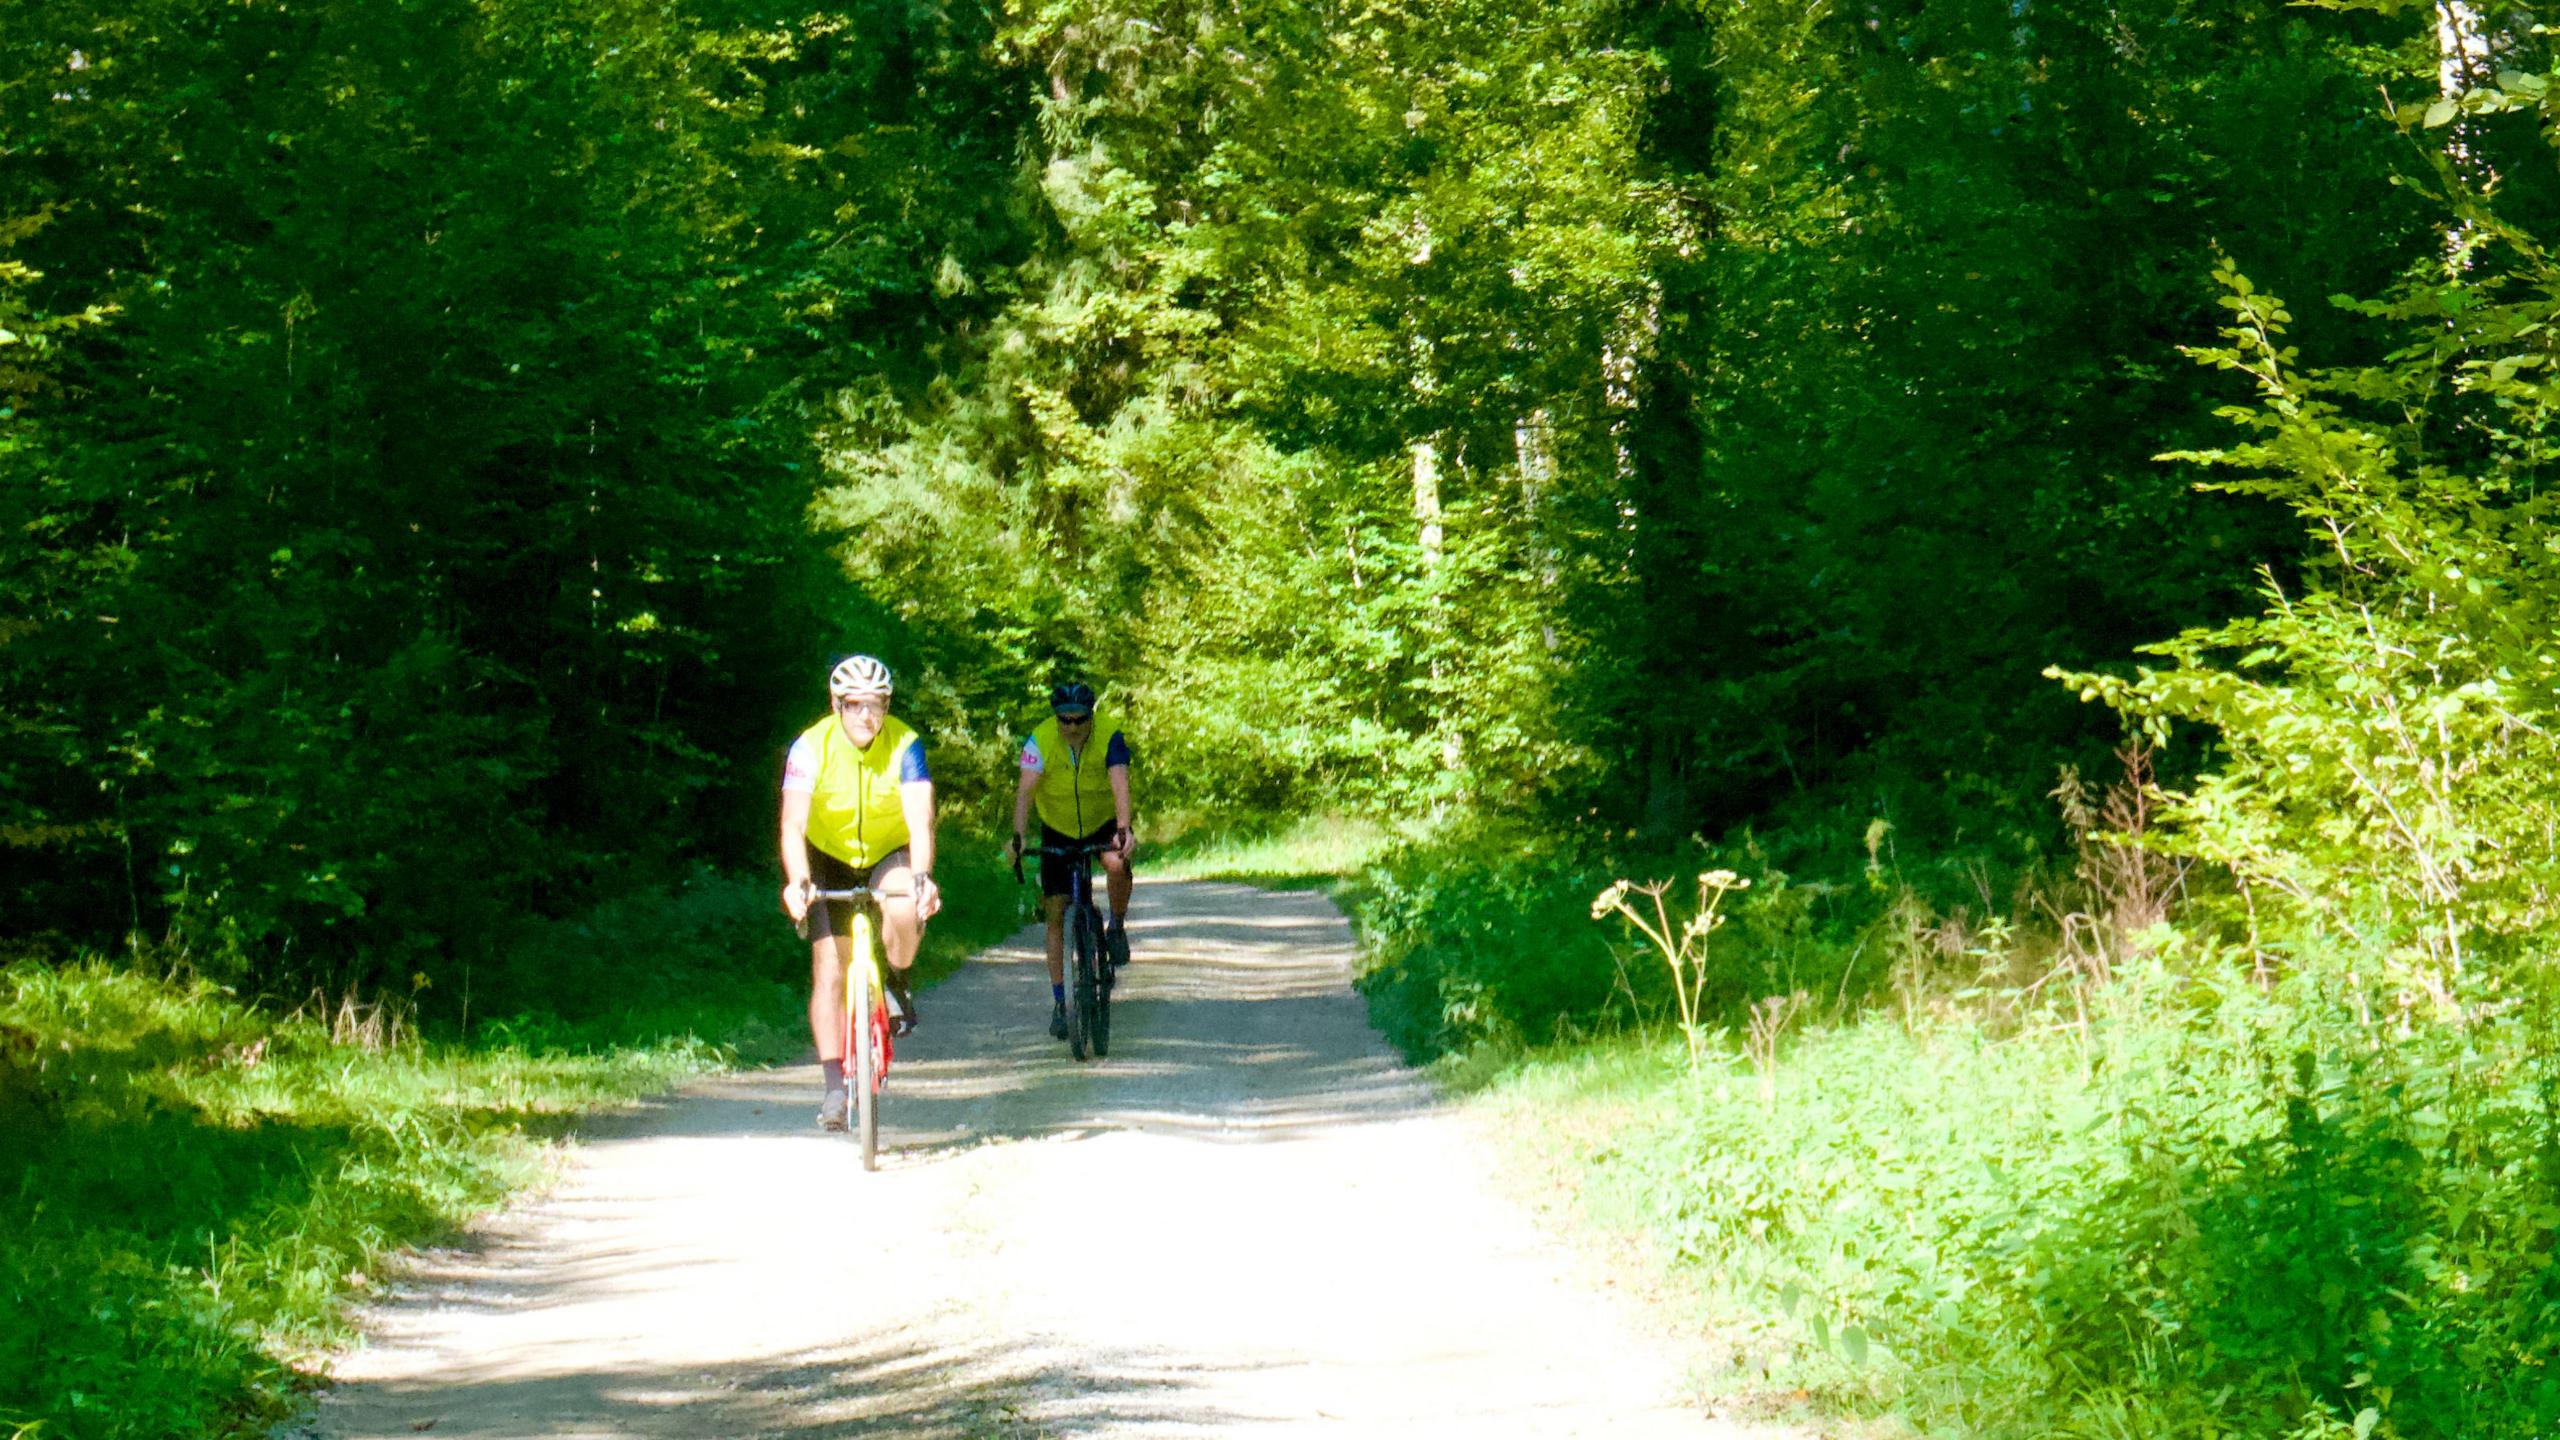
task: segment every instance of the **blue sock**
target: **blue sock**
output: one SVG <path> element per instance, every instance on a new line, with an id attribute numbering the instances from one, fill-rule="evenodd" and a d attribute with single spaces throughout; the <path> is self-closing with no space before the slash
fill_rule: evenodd
<path id="1" fill-rule="evenodd" d="M 1064 983 L 1057 983 L 1052 985 L 1053 1003 L 1063 1005 L 1064 991 Z"/>

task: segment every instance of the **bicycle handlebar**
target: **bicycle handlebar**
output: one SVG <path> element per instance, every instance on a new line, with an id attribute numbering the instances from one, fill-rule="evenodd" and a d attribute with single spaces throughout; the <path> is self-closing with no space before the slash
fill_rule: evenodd
<path id="1" fill-rule="evenodd" d="M 876 898 L 911 898 L 914 893 L 911 889 L 888 890 L 869 887 L 855 887 L 850 889 L 834 890 L 811 890 L 810 895 L 811 902 L 858 903 Z"/>
<path id="2" fill-rule="evenodd" d="M 1121 848 L 1120 836 L 1111 840 L 1101 841 L 1084 840 L 1072 841 L 1062 845 L 1044 843 L 1034 847 L 1026 847 L 1013 858 L 1012 867 L 1018 885 L 1025 882 L 1023 859 L 1033 853 L 1071 860 L 1114 852 Z"/>

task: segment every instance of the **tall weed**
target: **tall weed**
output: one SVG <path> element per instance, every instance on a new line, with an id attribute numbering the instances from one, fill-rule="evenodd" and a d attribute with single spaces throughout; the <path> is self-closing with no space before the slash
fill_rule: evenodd
<path id="1" fill-rule="evenodd" d="M 1804 993 L 1815 1008 L 1836 1013 L 1858 1002 L 1885 977 L 1889 947 L 1868 944 L 1862 934 L 1886 899 L 1880 888 L 1793 877 L 1754 841 L 1722 848 L 1691 844 L 1637 859 L 1618 859 L 1572 835 L 1466 828 L 1428 835 L 1391 848 L 1343 891 L 1363 946 L 1361 985 L 1379 1029 L 1411 1057 L 1426 1058 L 1541 1044 L 1623 1028 L 1684 1022 L 1702 1031 L 1744 1023 L 1744 1008 L 1768 996 Z M 1738 890 L 1715 934 L 1713 960 L 1701 968 L 1667 967 L 1647 939 L 1593 924 L 1593 898 L 1625 875 L 1726 874 Z"/>

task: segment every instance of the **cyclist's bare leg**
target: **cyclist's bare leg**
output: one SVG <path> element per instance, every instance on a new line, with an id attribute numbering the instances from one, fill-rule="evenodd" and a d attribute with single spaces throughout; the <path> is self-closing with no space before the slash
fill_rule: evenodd
<path id="1" fill-rule="evenodd" d="M 913 895 L 914 883 L 903 847 L 890 855 L 872 872 L 871 881 L 877 892 L 883 946 L 889 965 L 902 982 L 916 959 L 923 927 L 919 920 Z"/>
<path id="2" fill-rule="evenodd" d="M 850 952 L 847 937 L 827 936 L 812 942 L 812 980 L 809 1016 L 813 1038 L 821 1063 L 844 1060 L 844 1010 L 843 983 Z"/>
<path id="3" fill-rule="evenodd" d="M 916 958 L 923 928 L 916 915 L 916 906 L 912 897 L 883 897 L 879 904 L 883 945 L 891 969 L 902 974 L 910 970 Z"/>
<path id="4" fill-rule="evenodd" d="M 1110 915 L 1114 922 L 1124 919 L 1130 904 L 1134 883 L 1129 859 L 1125 851 L 1105 851 L 1101 857 L 1107 873 L 1107 891 Z"/>
<path id="5" fill-rule="evenodd" d="M 1064 919 L 1067 897 L 1061 896 L 1044 897 L 1043 906 L 1046 919 L 1046 954 L 1049 977 L 1053 986 L 1063 985 L 1064 981 L 1064 956 L 1065 942 Z"/>

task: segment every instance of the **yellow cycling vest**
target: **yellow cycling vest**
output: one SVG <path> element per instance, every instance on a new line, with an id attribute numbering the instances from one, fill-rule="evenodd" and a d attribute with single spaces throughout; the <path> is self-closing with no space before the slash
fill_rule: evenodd
<path id="1" fill-rule="evenodd" d="M 1031 738 L 1045 766 L 1034 788 L 1035 807 L 1042 821 L 1056 831 L 1080 838 L 1117 819 L 1105 761 L 1119 726 L 1106 714 L 1097 710 L 1088 743 L 1081 753 L 1071 753 L 1053 715 L 1035 728 Z"/>
<path id="2" fill-rule="evenodd" d="M 818 758 L 806 839 L 814 848 L 859 869 L 867 869 L 911 840 L 897 775 L 903 751 L 920 742 L 913 729 L 894 717 L 885 717 L 882 728 L 868 747 L 857 748 L 845 734 L 837 717 L 831 713 L 802 733 L 815 747 Z"/>

